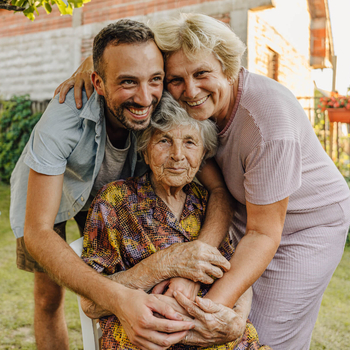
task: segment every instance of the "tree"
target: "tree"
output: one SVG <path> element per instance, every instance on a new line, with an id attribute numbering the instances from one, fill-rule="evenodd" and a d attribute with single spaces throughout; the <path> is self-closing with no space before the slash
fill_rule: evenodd
<path id="1" fill-rule="evenodd" d="M 37 8 L 43 6 L 48 14 L 52 12 L 52 6 L 57 6 L 62 15 L 72 15 L 74 8 L 82 7 L 86 3 L 92 0 L 0 0 L 0 9 L 5 9 L 11 11 L 22 11 L 24 15 L 28 18 L 33 21 L 35 18 L 35 12 L 39 15 Z"/>

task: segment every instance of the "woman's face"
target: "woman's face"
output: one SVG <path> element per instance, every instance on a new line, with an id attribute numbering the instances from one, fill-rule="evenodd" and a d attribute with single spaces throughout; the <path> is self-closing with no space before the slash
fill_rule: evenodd
<path id="1" fill-rule="evenodd" d="M 186 126 L 179 126 L 167 132 L 156 131 L 152 137 L 144 154 L 145 161 L 150 167 L 153 173 L 153 179 L 160 185 L 164 187 L 182 187 L 192 181 L 200 166 L 204 155 L 204 149 L 201 137 L 197 130 Z"/>
<path id="2" fill-rule="evenodd" d="M 170 56 L 166 61 L 166 77 L 167 89 L 186 111 L 194 118 L 198 120 L 204 120 L 212 117 L 219 121 L 224 119 L 228 113 L 231 101 L 232 91 L 232 86 L 230 86 L 228 78 L 224 74 L 222 70 L 221 64 L 212 53 L 208 55 L 200 54 L 194 59 L 188 59 L 182 51 L 178 51 Z"/>

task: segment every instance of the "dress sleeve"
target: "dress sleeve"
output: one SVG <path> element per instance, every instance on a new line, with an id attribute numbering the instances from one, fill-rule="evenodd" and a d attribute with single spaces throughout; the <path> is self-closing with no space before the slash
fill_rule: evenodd
<path id="1" fill-rule="evenodd" d="M 84 231 L 84 241 L 82 259 L 89 265 L 99 272 L 109 275 L 121 270 L 120 264 L 122 264 L 121 251 L 121 233 L 119 229 L 120 225 L 120 218 L 125 216 L 121 212 L 123 211 L 122 206 L 115 205 L 104 196 L 103 189 L 96 197 L 92 204 L 88 214 Z"/>
<path id="2" fill-rule="evenodd" d="M 54 98 L 50 103 L 48 107 L 34 129 L 28 143 L 28 151 L 24 161 L 30 168 L 39 173 L 50 175 L 59 175 L 64 173 L 67 162 L 67 159 L 80 139 L 82 132 L 82 123 L 83 119 L 79 117 L 78 113 L 72 109 L 68 104 L 59 104 L 58 99 Z"/>
<path id="3" fill-rule="evenodd" d="M 265 205 L 277 202 L 289 196 L 301 186 L 302 165 L 301 152 L 301 148 L 299 142 L 294 139 L 283 139 L 279 140 L 275 140 L 264 143 L 253 149 L 247 157 L 245 161 L 245 165 L 244 184 L 246 200 L 253 204 L 260 205 Z"/>

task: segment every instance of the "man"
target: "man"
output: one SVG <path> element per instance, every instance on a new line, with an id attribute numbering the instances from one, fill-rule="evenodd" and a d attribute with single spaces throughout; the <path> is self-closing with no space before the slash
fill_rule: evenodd
<path id="1" fill-rule="evenodd" d="M 100 275 L 81 261 L 65 242 L 65 222 L 74 216 L 82 231 L 87 210 L 93 197 L 101 186 L 116 179 L 139 175 L 146 169 L 137 159 L 135 151 L 135 138 L 132 131 L 144 130 L 149 123 L 152 114 L 162 95 L 164 74 L 162 54 L 154 43 L 153 34 L 148 27 L 135 21 L 122 20 L 103 29 L 94 40 L 93 56 L 95 72 L 91 76 L 96 91 L 89 100 L 84 96 L 82 110 L 76 108 L 72 92 L 68 95 L 65 104 L 59 105 L 57 97 L 52 101 L 34 130 L 13 173 L 11 181 L 12 190 L 10 215 L 12 228 L 17 238 L 17 264 L 20 269 L 34 272 L 34 292 L 35 304 L 34 327 L 38 349 L 68 349 L 68 338 L 63 309 L 64 290 L 63 285 L 90 299 L 119 317 L 131 341 L 140 348 L 144 348 L 144 340 L 148 339 L 156 349 L 162 349 L 180 341 L 193 326 L 192 322 L 183 322 L 181 316 L 170 307 L 156 298 L 138 290 L 131 290 Z M 229 199 L 220 179 L 210 168 L 202 175 L 211 179 L 207 187 L 211 194 L 209 205 L 209 215 L 199 238 L 204 242 L 217 247 L 226 233 L 231 215 L 225 205 Z M 203 275 L 210 274 L 211 265 L 208 261 L 215 255 L 208 245 L 193 241 L 194 255 L 198 261 L 198 275 L 203 265 Z M 159 319 L 153 316 L 153 311 L 162 314 L 167 319 Z M 200 251 L 196 256 L 195 249 Z"/>

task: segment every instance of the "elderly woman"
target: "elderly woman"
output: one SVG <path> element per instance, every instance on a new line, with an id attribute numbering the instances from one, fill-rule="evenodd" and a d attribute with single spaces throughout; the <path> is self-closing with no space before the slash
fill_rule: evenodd
<path id="1" fill-rule="evenodd" d="M 153 28 L 157 45 L 163 51 L 165 59 L 167 89 L 192 117 L 199 120 L 213 119 L 219 128 L 219 145 L 216 159 L 221 169 L 228 187 L 236 202 L 236 211 L 232 224 L 232 239 L 237 248 L 231 261 L 231 270 L 215 283 L 207 295 L 213 301 L 231 307 L 248 287 L 253 285 L 254 294 L 250 318 L 258 330 L 262 342 L 267 343 L 276 350 L 304 350 L 309 348 L 313 328 L 316 321 L 323 294 L 342 255 L 350 220 L 350 194 L 347 184 L 331 160 L 322 148 L 301 106 L 291 92 L 279 83 L 268 78 L 251 73 L 240 65 L 245 46 L 238 37 L 224 24 L 208 16 L 196 14 L 180 14 L 177 18 L 156 23 Z M 191 331 L 188 340 L 190 344 L 194 335 Z"/>
<path id="2" fill-rule="evenodd" d="M 89 212 L 85 229 L 83 260 L 98 271 L 107 275 L 113 275 L 117 281 L 131 288 L 140 288 L 147 291 L 162 279 L 160 271 L 165 268 L 173 269 L 174 262 L 170 262 L 166 257 L 156 263 L 149 263 L 146 259 L 158 251 L 179 243 L 187 242 L 197 239 L 205 214 L 208 194 L 204 188 L 192 181 L 202 162 L 215 154 L 217 146 L 216 128 L 211 121 L 197 121 L 191 118 L 187 114 L 170 95 L 165 95 L 157 108 L 151 124 L 139 137 L 139 149 L 151 170 L 142 176 L 115 182 L 105 186 L 96 197 Z M 83 310 L 92 318 L 99 317 L 103 332 L 102 349 L 130 349 L 135 347 L 130 341 L 117 317 L 100 309 L 87 299 L 82 299 Z M 249 321 L 242 339 L 213 347 L 223 349 L 271 349 L 259 345 L 256 331 Z M 227 237 L 222 243 L 219 249 L 228 261 L 232 256 L 233 250 Z M 158 294 L 177 310 L 185 315 L 189 316 L 173 298 Z M 211 286 L 202 284 L 199 295 L 204 296 Z M 206 322 L 208 318 L 203 306 L 202 319 L 197 320 L 199 328 L 201 322 Z M 219 311 L 232 312 L 228 308 L 213 304 Z M 187 348 L 187 345 L 177 344 L 173 348 Z M 183 276 L 177 265 L 176 269 L 178 276 Z M 198 297 L 198 306 L 204 305 Z M 220 312 L 215 312 L 219 318 Z"/>

